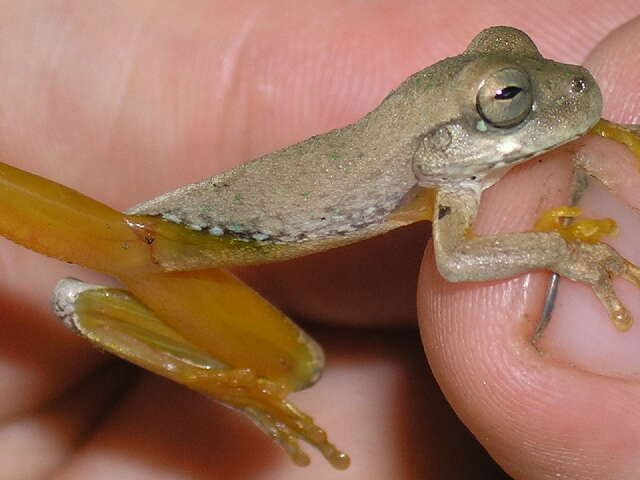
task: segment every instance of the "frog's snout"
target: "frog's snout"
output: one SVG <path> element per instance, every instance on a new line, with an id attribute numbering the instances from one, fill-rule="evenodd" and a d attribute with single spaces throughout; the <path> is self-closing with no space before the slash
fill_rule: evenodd
<path id="1" fill-rule="evenodd" d="M 558 100 L 557 105 L 561 105 L 563 97 L 568 100 L 567 109 L 576 125 L 583 123 L 587 130 L 600 119 L 602 108 L 602 98 L 600 89 L 596 81 L 589 71 L 582 67 L 575 66 L 571 70 L 571 74 L 565 76 L 561 96 Z M 575 110 L 570 113 L 569 110 Z"/>

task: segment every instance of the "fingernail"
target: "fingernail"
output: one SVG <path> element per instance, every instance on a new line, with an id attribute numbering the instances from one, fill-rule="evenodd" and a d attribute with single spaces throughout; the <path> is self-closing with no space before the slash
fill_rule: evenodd
<path id="1" fill-rule="evenodd" d="M 589 285 L 562 279 L 560 283 L 558 297 L 551 321 L 536 344 L 552 359 L 584 370 L 599 374 L 634 379 L 640 378 L 640 290 L 632 284 L 622 279 L 615 279 L 614 284 L 617 295 L 634 318 L 634 323 L 628 331 L 622 332 L 614 324 Z M 636 264 L 640 264 L 640 250 L 637 239 L 640 234 L 640 216 L 621 200 L 617 198 L 597 182 L 593 181 L 580 203 L 584 216 L 593 218 L 612 217 L 620 224 L 620 232 L 614 237 L 605 237 L 604 241 L 618 250 L 625 258 Z"/>

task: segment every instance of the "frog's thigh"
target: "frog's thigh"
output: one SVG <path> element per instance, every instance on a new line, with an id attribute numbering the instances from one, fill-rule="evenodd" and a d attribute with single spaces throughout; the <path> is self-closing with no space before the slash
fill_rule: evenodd
<path id="1" fill-rule="evenodd" d="M 144 368 L 201 392 L 237 409 L 247 415 L 283 447 L 297 464 L 307 464 L 309 459 L 299 446 L 297 439 L 302 439 L 320 450 L 330 462 L 339 468 L 345 468 L 349 463 L 348 457 L 328 441 L 325 432 L 313 422 L 312 418 L 299 410 L 284 398 L 289 390 L 288 385 L 258 376 L 252 368 L 230 368 L 212 354 L 184 337 L 128 291 L 87 284 L 75 279 L 64 279 L 59 283 L 54 292 L 52 301 L 55 313 L 71 328 L 100 347 Z"/>
<path id="2" fill-rule="evenodd" d="M 324 365 L 324 358 L 321 347 L 283 313 L 235 276 L 224 270 L 212 269 L 208 270 L 134 275 L 118 275 L 120 279 L 134 295 L 168 325 L 189 341 L 227 365 L 244 368 L 251 368 L 257 375 L 284 384 L 291 390 L 297 390 L 307 387 L 317 380 Z"/>

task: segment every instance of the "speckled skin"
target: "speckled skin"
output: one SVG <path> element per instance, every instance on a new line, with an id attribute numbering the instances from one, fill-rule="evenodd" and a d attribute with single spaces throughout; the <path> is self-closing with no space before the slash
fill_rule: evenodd
<path id="1" fill-rule="evenodd" d="M 229 233 L 252 240 L 295 242 L 354 232 L 365 226 L 378 222 L 397 206 L 403 197 L 416 183 L 411 164 L 412 151 L 416 148 L 402 134 L 402 127 L 397 125 L 406 121 L 393 113 L 392 105 L 387 102 L 356 124 L 311 138 L 195 184 L 188 185 L 137 206 L 127 213 L 146 214 L 161 214 L 166 218 L 197 228 L 208 229 L 215 234 Z M 385 136 L 379 135 L 380 128 L 390 133 Z"/>
<path id="2" fill-rule="evenodd" d="M 594 85 L 593 78 L 582 68 L 556 63 L 542 58 L 528 37 L 515 29 L 497 28 L 481 32 L 462 55 L 443 60 L 412 75 L 387 97 L 380 106 L 352 125 L 313 137 L 197 183 L 188 185 L 133 207 L 127 213 L 161 215 L 170 220 L 217 234 L 228 233 L 251 240 L 297 242 L 353 233 L 381 222 L 396 208 L 414 185 L 435 186 L 456 181 L 462 176 L 495 174 L 495 162 L 515 162 L 564 142 L 585 132 L 599 116 L 600 100 L 596 87 L 590 95 L 570 95 L 568 87 L 574 78 L 581 77 Z M 480 117 L 475 108 L 475 96 L 480 84 L 489 72 L 514 63 L 531 75 L 537 110 L 513 131 L 492 128 L 482 133 L 476 127 Z M 443 132 L 451 137 L 446 147 L 429 141 Z M 572 117 L 571 126 L 564 120 Z"/>

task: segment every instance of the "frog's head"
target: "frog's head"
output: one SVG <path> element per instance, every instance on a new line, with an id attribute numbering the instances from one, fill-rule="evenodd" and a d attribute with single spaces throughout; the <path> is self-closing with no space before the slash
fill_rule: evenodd
<path id="1" fill-rule="evenodd" d="M 447 76 L 446 98 L 437 99 L 437 116 L 418 137 L 418 143 L 413 160 L 415 173 L 421 185 L 434 186 L 468 181 L 479 182 L 486 187 L 498 179 L 510 167 L 583 135 L 600 119 L 602 102 L 600 90 L 591 74 L 582 67 L 559 63 L 543 58 L 530 38 L 521 31 L 506 27 L 492 27 L 477 35 L 463 54 L 441 62 L 440 77 Z"/>

